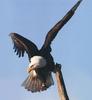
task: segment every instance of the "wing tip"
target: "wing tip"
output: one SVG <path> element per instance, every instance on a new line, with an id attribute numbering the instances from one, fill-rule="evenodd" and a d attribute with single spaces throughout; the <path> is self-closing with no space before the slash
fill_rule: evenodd
<path id="1" fill-rule="evenodd" d="M 75 12 L 78 7 L 83 0 L 79 0 L 72 8 L 72 11 Z"/>
<path id="2" fill-rule="evenodd" d="M 16 35 L 18 34 L 14 32 L 12 32 L 8 35 L 11 37 L 15 36 Z"/>

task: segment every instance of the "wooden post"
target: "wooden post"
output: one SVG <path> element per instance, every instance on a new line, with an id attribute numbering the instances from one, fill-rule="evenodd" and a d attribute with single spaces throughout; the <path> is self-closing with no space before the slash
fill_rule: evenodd
<path id="1" fill-rule="evenodd" d="M 56 64 L 55 68 L 56 70 L 56 75 L 55 73 L 57 82 L 58 87 L 58 91 L 60 98 L 60 100 L 69 100 L 69 97 L 68 97 L 65 85 L 62 73 L 61 69 L 61 65 L 60 64 Z"/>

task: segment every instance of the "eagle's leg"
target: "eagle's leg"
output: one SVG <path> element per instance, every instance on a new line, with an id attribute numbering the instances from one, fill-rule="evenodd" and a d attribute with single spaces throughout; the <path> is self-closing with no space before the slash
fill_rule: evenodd
<path id="1" fill-rule="evenodd" d="M 56 63 L 54 67 L 55 72 L 57 72 L 57 70 L 61 70 L 62 65 L 57 63 Z"/>

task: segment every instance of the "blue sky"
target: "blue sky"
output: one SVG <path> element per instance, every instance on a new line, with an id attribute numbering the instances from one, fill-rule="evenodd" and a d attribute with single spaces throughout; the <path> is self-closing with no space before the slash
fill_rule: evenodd
<path id="1" fill-rule="evenodd" d="M 20 58 L 20 59 L 14 54 L 13 50 L 13 46 L 10 37 L 7 35 L 12 32 L 16 32 L 22 35 L 36 43 L 39 48 L 41 47 L 44 41 L 45 37 L 47 33 L 52 27 L 54 25 L 63 17 L 66 13 L 77 1 L 77 0 L 28 0 L 0 0 L 0 61 L 0 100 L 31 100 L 59 100 L 57 90 L 56 81 L 54 86 L 50 87 L 48 90 L 41 93 L 36 93 L 34 94 L 30 92 L 27 92 L 22 86 L 21 88 L 21 84 L 27 76 L 26 67 L 27 69 L 28 63 L 28 59 L 26 53 L 24 58 Z M 92 27 L 92 20 L 91 22 L 92 16 L 92 1 L 90 0 L 83 0 L 83 1 L 72 18 L 63 28 L 59 33 L 55 39 L 52 44 L 52 50 L 53 48 L 52 54 L 55 60 L 55 62 L 61 63 L 63 67 L 62 68 L 64 78 L 68 94 L 70 98 L 70 100 L 91 100 L 92 96 L 92 77 L 91 79 L 92 73 L 92 30 L 91 25 Z M 54 74 L 53 77 L 55 77 Z"/>

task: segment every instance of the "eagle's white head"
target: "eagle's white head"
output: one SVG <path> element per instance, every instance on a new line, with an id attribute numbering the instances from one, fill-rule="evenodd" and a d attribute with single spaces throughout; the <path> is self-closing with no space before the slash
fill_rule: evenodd
<path id="1" fill-rule="evenodd" d="M 30 60 L 30 62 L 27 70 L 28 70 L 29 73 L 32 69 L 33 70 L 37 68 L 41 68 L 46 66 L 46 61 L 44 57 L 40 56 L 33 56 Z"/>
<path id="2" fill-rule="evenodd" d="M 34 56 L 32 57 L 30 62 L 32 62 L 28 65 L 30 66 L 34 65 L 38 65 L 38 67 L 42 67 L 46 66 L 46 61 L 44 57 L 40 56 Z"/>

